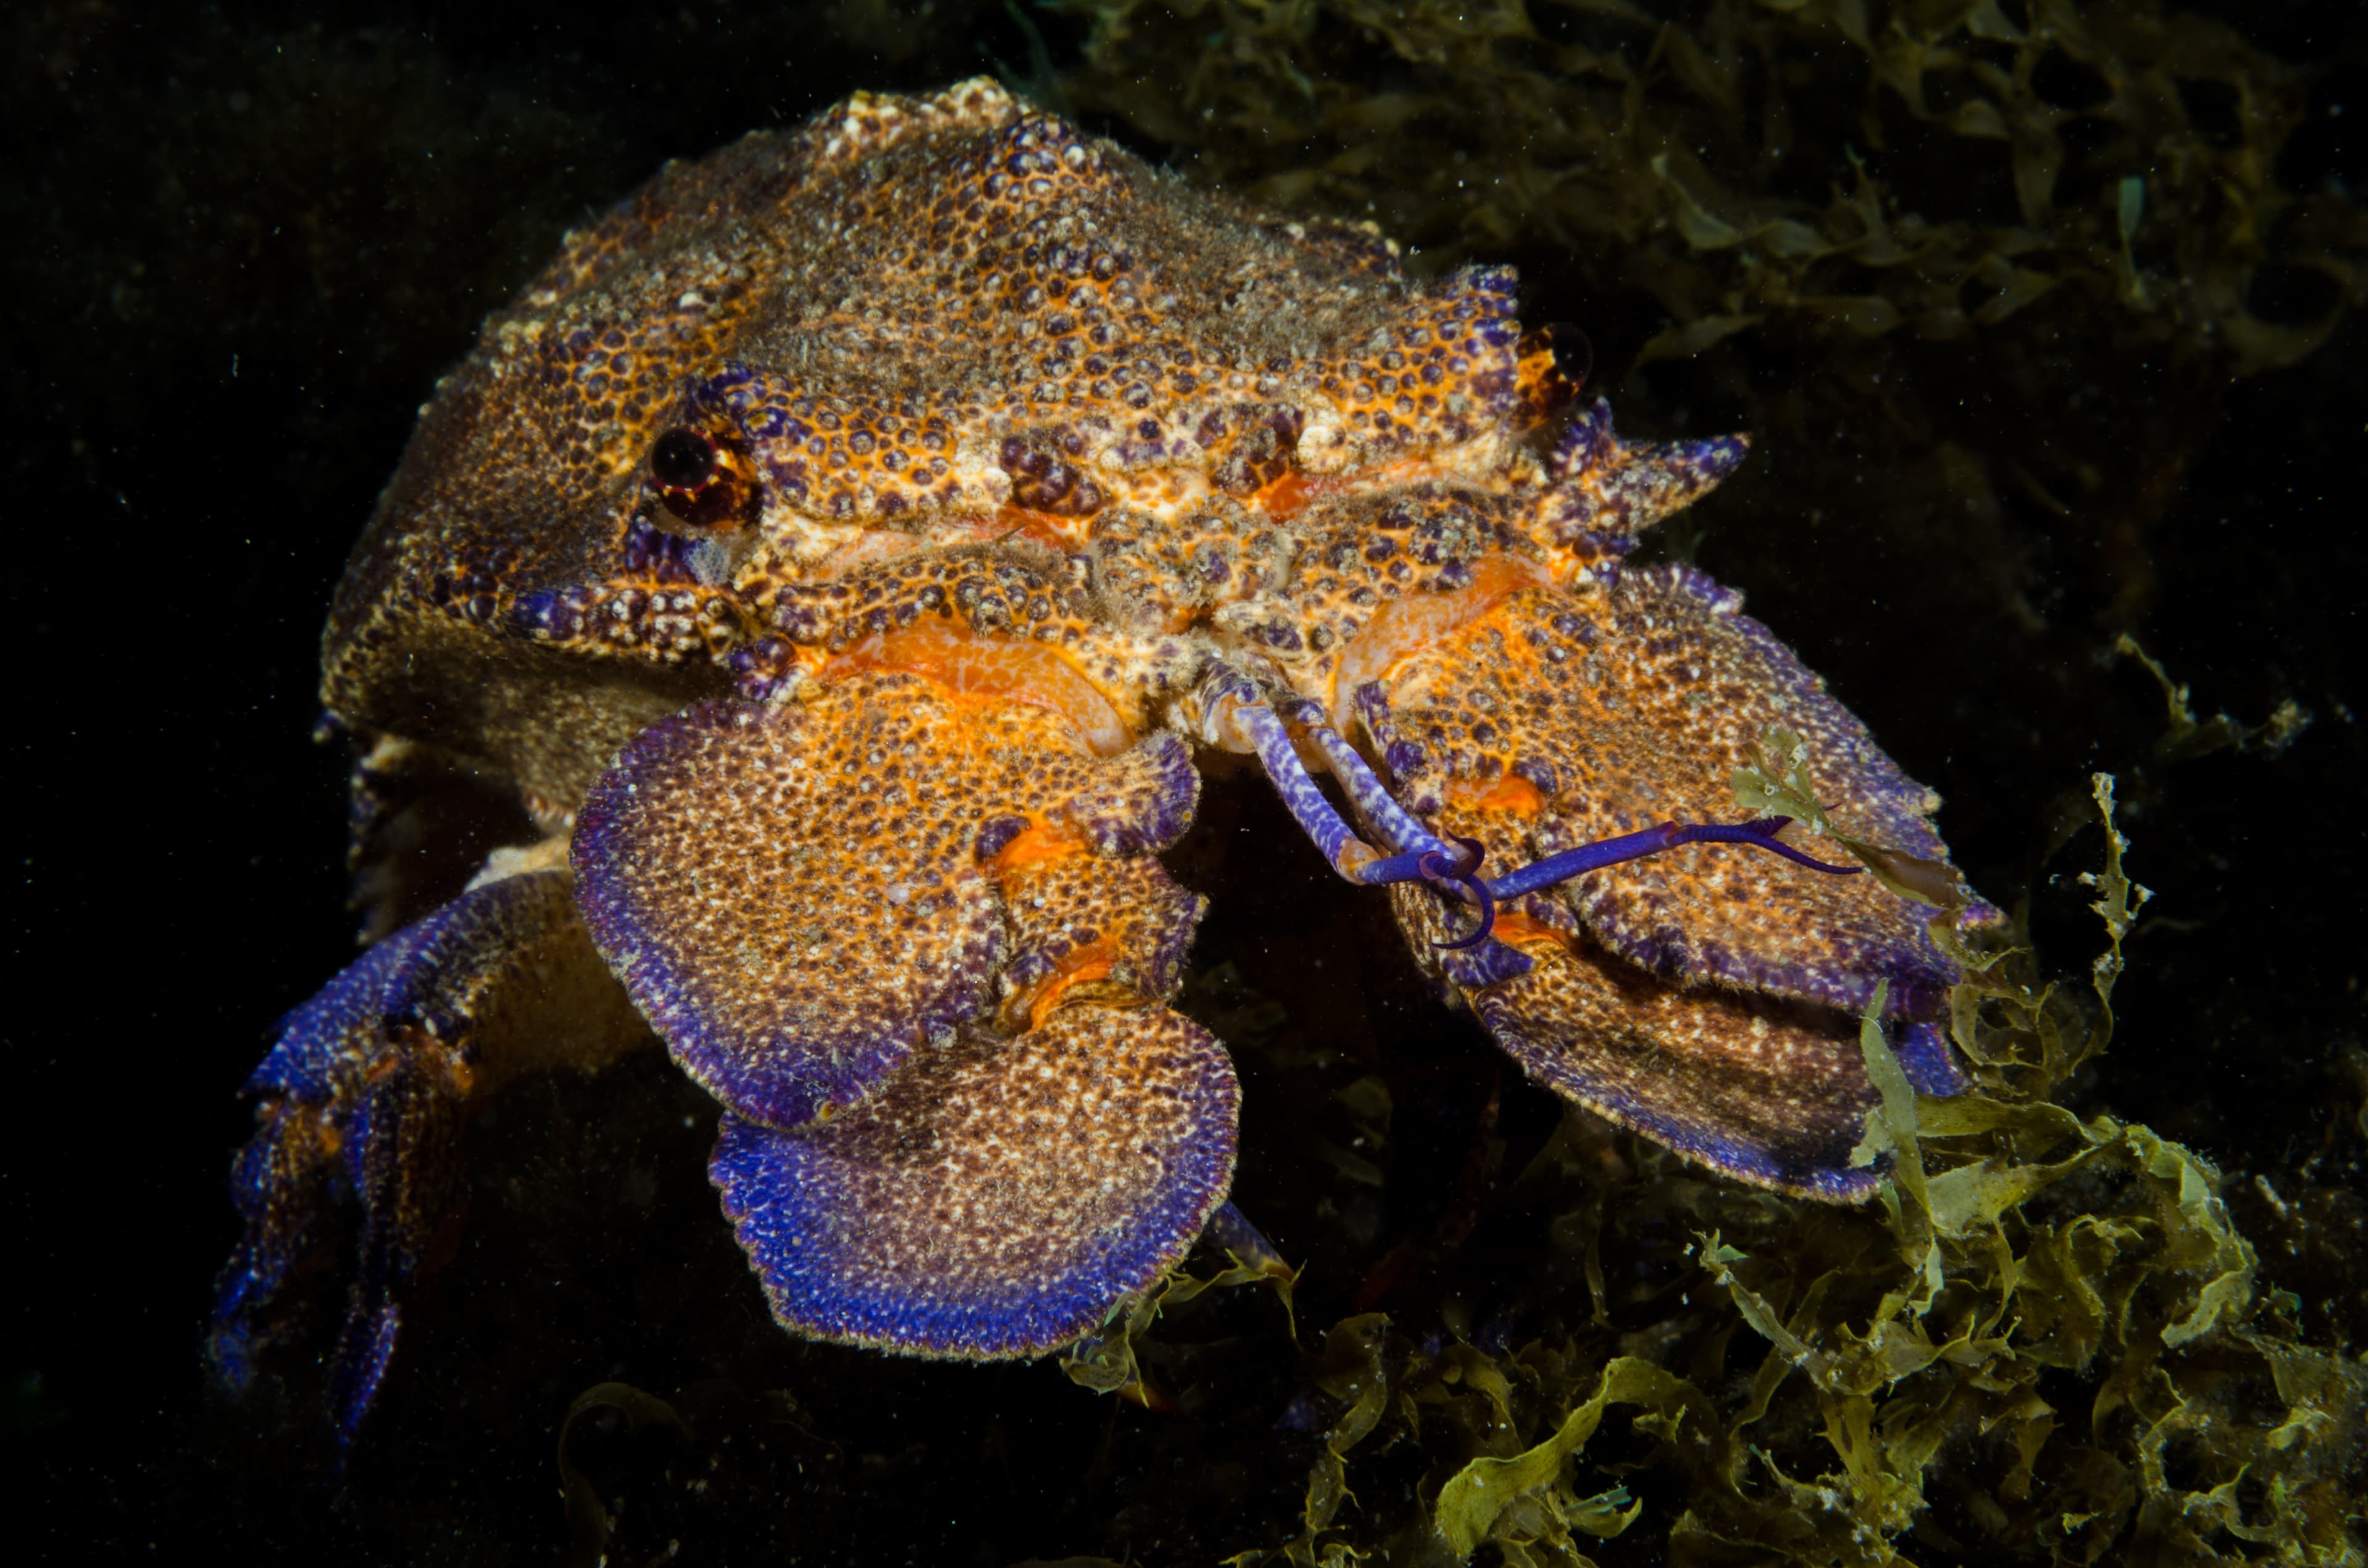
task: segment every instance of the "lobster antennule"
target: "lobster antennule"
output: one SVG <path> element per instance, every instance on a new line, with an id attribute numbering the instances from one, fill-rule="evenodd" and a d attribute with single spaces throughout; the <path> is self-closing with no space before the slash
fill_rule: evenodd
<path id="1" fill-rule="evenodd" d="M 1329 723 L 1320 704 L 1302 699 L 1292 711 L 1350 799 L 1400 853 L 1369 862 L 1356 869 L 1353 879 L 1367 886 L 1420 880 L 1450 897 L 1476 905 L 1480 917 L 1474 929 L 1465 937 L 1436 945 L 1457 949 L 1476 947 L 1489 940 L 1495 925 L 1496 898 L 1478 872 L 1486 850 L 1478 840 L 1462 836 L 1450 843 L 1434 834 L 1396 800 L 1347 739 Z"/>
<path id="2" fill-rule="evenodd" d="M 1450 846 L 1431 832 L 1393 796 L 1351 744 L 1331 724 L 1321 705 L 1303 698 L 1290 709 L 1291 719 L 1302 726 L 1352 802 L 1395 849 L 1453 858 Z M 1476 858 L 1465 870 L 1477 869 Z"/>
<path id="3" fill-rule="evenodd" d="M 1549 887 L 1601 868 L 1645 858 L 1691 843 L 1724 843 L 1743 845 L 1769 851 L 1808 869 L 1833 875 L 1859 875 L 1863 868 L 1823 862 L 1783 842 L 1777 836 L 1793 819 L 1777 816 L 1736 824 L 1666 822 L 1652 828 L 1594 842 L 1553 855 L 1493 881 L 1487 886 L 1497 899 L 1509 899 Z"/>
<path id="4" fill-rule="evenodd" d="M 1480 919 L 1474 930 L 1464 937 L 1435 944 L 1452 949 L 1472 949 L 1491 937 L 1496 918 L 1496 902 L 1489 885 L 1476 875 L 1486 848 L 1477 839 L 1460 837 L 1455 841 L 1465 852 L 1452 867 L 1435 852 L 1420 856 L 1418 866 L 1424 880 L 1442 891 L 1453 888 L 1478 903 Z"/>
<path id="5" fill-rule="evenodd" d="M 1295 821 L 1345 879 L 1368 887 L 1422 881 L 1447 897 L 1474 905 L 1480 917 L 1472 933 L 1434 946 L 1463 949 L 1486 942 L 1494 931 L 1497 904 L 1600 869 L 1697 843 L 1731 843 L 1764 849 L 1814 870 L 1852 876 L 1861 869 L 1820 862 L 1777 837 L 1793 819 L 1778 816 L 1733 824 L 1672 822 L 1565 850 L 1494 880 L 1478 875 L 1486 847 L 1477 838 L 1441 839 L 1406 809 L 1313 701 L 1286 699 L 1279 707 L 1262 700 L 1247 678 L 1231 670 L 1213 671 L 1203 690 L 1218 727 L 1256 756 Z M 1302 728 L 1353 803 L 1397 852 L 1382 854 L 1362 841 L 1327 799 L 1300 757 L 1284 719 Z"/>
<path id="6" fill-rule="evenodd" d="M 1338 812 L 1301 760 L 1283 721 L 1240 673 L 1220 666 L 1207 675 L 1199 695 L 1212 739 L 1253 756 L 1300 828 L 1344 879 L 1360 881 L 1359 868 L 1377 858 L 1377 854 Z"/>
<path id="7" fill-rule="evenodd" d="M 1958 971 L 1928 929 L 1930 913 L 1867 876 L 1833 874 L 1804 834 L 1767 818 L 1737 821 L 1733 781 L 1772 726 L 1791 733 L 1840 835 L 1938 862 L 1948 853 L 1930 822 L 1939 798 L 1901 772 L 1858 721 L 1762 625 L 1740 614 L 1740 597 L 1686 567 L 1634 567 L 1577 589 L 1531 586 L 1504 597 L 1452 636 L 1411 653 L 1392 668 L 1386 691 L 1357 692 L 1359 715 L 1414 805 L 1435 832 L 1472 835 L 1487 844 L 1496 898 L 1541 897 L 1527 914 L 1574 920 L 1614 955 L 1663 976 L 1732 986 L 1861 1013 L 1888 980 L 1888 1012 L 1920 1017 L 1941 1003 Z M 1960 913 L 1960 926 L 1996 917 L 1983 904 Z M 1713 852 L 1721 842 L 1764 853 Z"/>
<path id="8" fill-rule="evenodd" d="M 1357 869 L 1355 880 L 1372 886 L 1420 880 L 1478 905 L 1482 917 L 1474 932 L 1457 941 L 1433 943 L 1449 949 L 1472 946 L 1492 934 L 1497 903 L 1548 888 L 1605 867 L 1643 858 L 1693 843 L 1728 843 L 1760 848 L 1818 872 L 1839 876 L 1859 875 L 1863 869 L 1823 862 L 1785 843 L 1777 836 L 1793 819 L 1779 816 L 1734 824 L 1670 822 L 1557 853 L 1498 878 L 1482 879 L 1476 873 L 1486 847 L 1475 838 L 1457 837 L 1465 853 L 1452 860 L 1438 849 L 1406 853 L 1372 861 Z"/>

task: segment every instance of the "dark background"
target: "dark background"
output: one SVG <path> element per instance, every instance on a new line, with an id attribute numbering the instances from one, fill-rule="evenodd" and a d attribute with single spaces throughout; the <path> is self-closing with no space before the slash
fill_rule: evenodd
<path id="1" fill-rule="evenodd" d="M 1074 17 L 957 4 L 894 20 L 874 8 L 732 6 L 603 20 L 564 5 L 143 8 L 80 3 L 12 7 L 5 26 L 6 422 L 9 486 L 11 960 L 0 1176 L 7 1282 L 6 1466 L 38 1551 L 79 1558 L 235 1540 L 258 1557 L 542 1561 L 564 1542 L 552 1442 L 570 1398 L 615 1376 L 671 1392 L 728 1378 L 715 1420 L 778 1455 L 760 1474 L 835 1477 L 740 1538 L 782 1551 L 966 1562 L 1095 1551 L 1161 1560 L 1156 1474 L 1121 1413 L 1040 1368 L 932 1369 L 793 1344 L 771 1329 L 700 1176 L 711 1108 L 653 1062 L 583 1085 L 522 1090 L 477 1137 L 470 1241 L 352 1476 L 325 1471 L 301 1366 L 230 1410 L 206 1386 L 199 1349 L 211 1279 L 234 1233 L 223 1174 L 248 1120 L 235 1092 L 278 1017 L 344 963 L 342 756 L 310 745 L 318 625 L 332 583 L 436 375 L 569 225 L 627 191 L 657 165 L 804 115 L 857 86 L 916 89 L 996 69 L 1018 80 L 1066 67 L 1085 35 Z M 2312 1295 L 2315 1332 L 2344 1343 L 2361 1325 L 2360 1278 L 2280 1246 L 2280 1216 L 2253 1181 L 2357 1183 L 2362 788 L 2359 658 L 2368 348 L 2355 314 L 2312 359 L 2227 387 L 2135 568 L 2096 539 L 2065 537 L 2035 566 L 2042 635 L 1935 621 L 1915 540 L 1877 540 L 1873 563 L 1819 560 L 1814 529 L 1772 549 L 1705 525 L 1702 562 L 1741 588 L 1904 762 L 1952 802 L 1941 820 L 1961 861 L 2001 904 L 2028 896 L 2043 956 L 2077 973 L 2094 940 L 2068 874 L 2096 863 L 2093 829 L 2045 859 L 2053 811 L 2097 767 L 2123 771 L 2135 875 L 2159 896 L 2130 944 L 2121 1051 L 2082 1086 L 2083 1106 L 2147 1121 L 2219 1161 L 2270 1271 Z M 1371 911 L 1286 854 L 1220 861 L 1227 833 L 1284 836 L 1263 796 L 1222 783 L 1182 866 L 1223 903 L 1200 949 L 1338 1039 L 1316 1054 L 1423 1050 L 1477 1062 L 1486 1051 L 1414 988 Z M 2144 767 L 2163 709 L 2143 671 L 2109 656 L 2118 573 L 2152 574 L 2139 635 L 2209 712 L 2256 722 L 2290 698 L 2315 720 L 2290 750 Z M 2248 7 L 2258 43 L 2324 62 L 2307 178 L 2357 182 L 2368 172 L 2347 129 L 2368 111 L 2352 6 Z M 1287 1516 L 1305 1470 L 1281 1436 L 1204 1506 Z M 1582 319 L 1604 344 L 1642 341 L 1615 301 L 1543 299 L 1536 319 Z M 1281 1129 L 1244 1170 L 1245 1199 L 1294 1156 Z M 1936 674 L 1900 663 L 1916 642 L 1958 645 Z M 1540 1097 L 1512 1087 L 1511 1120 L 1552 1123 Z M 960 1437 L 917 1431 L 954 1404 Z M 754 1392 L 793 1390 L 796 1422 Z M 1255 1067 L 1246 1148 L 1261 1136 Z M 912 1495 L 893 1518 L 861 1499 Z M 1598 381 L 1622 398 L 1616 352 Z"/>

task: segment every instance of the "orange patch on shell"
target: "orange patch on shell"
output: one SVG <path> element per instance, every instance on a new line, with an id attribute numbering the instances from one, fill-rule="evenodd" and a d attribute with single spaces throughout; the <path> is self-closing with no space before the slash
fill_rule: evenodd
<path id="1" fill-rule="evenodd" d="M 1476 812 L 1503 813 L 1525 818 L 1539 815 L 1547 803 L 1542 791 L 1526 778 L 1508 771 L 1489 782 L 1485 788 L 1461 787 L 1450 790 L 1458 804 Z"/>
<path id="2" fill-rule="evenodd" d="M 1306 507 L 1319 494 L 1318 488 L 1294 468 L 1287 471 L 1264 485 L 1251 496 L 1251 505 L 1263 510 L 1269 517 L 1278 521 L 1287 520 Z"/>
<path id="3" fill-rule="evenodd" d="M 930 617 L 909 627 L 867 636 L 822 665 L 820 676 L 825 682 L 870 670 L 894 671 L 923 676 L 952 697 L 1028 703 L 1065 717 L 1095 756 L 1109 757 L 1127 749 L 1138 737 L 1109 699 L 1056 651 L 1034 642 L 976 634 L 945 620 Z"/>
<path id="4" fill-rule="evenodd" d="M 1553 927 L 1519 910 L 1500 909 L 1491 933 L 1497 940 L 1516 949 L 1549 946 L 1567 949 L 1571 946 L 1565 935 Z"/>
<path id="5" fill-rule="evenodd" d="M 999 876 L 1006 877 L 1085 852 L 1087 846 L 1081 840 L 1035 817 L 1026 828 L 996 856 L 993 864 Z"/>
<path id="6" fill-rule="evenodd" d="M 1349 642 L 1335 672 L 1332 709 L 1336 723 L 1346 722 L 1346 702 L 1367 681 L 1390 679 L 1398 665 L 1466 630 L 1519 591 L 1548 582 L 1547 571 L 1539 563 L 1501 552 L 1491 552 L 1475 563 L 1469 585 L 1447 593 L 1409 595 L 1386 602 Z"/>
<path id="7" fill-rule="evenodd" d="M 1108 937 L 1101 937 L 1070 951 L 1059 961 L 1053 973 L 1017 998 L 1007 1013 L 1015 1016 L 1024 1008 L 1030 1029 L 1040 1028 L 1067 993 L 1078 986 L 1110 977 L 1122 957 L 1119 944 Z"/>

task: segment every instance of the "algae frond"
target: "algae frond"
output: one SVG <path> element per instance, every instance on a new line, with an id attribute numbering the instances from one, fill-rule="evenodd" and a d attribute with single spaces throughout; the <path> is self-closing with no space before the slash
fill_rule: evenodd
<path id="1" fill-rule="evenodd" d="M 2096 777 L 2091 800 L 2109 847 L 2090 882 L 2105 935 L 2087 1000 L 2037 980 L 2026 951 L 1964 952 L 1968 977 L 1952 996 L 1952 1028 L 1973 1066 L 1975 1092 L 1945 1100 L 1915 1096 L 1870 1015 L 1861 1040 L 1882 1094 L 1861 1157 L 1888 1152 L 1896 1176 L 1881 1203 L 1854 1212 L 1787 1203 L 1702 1179 L 1646 1146 L 1607 1166 L 1584 1117 L 1574 1116 L 1502 1199 L 1544 1215 L 1561 1258 L 1531 1283 L 1541 1299 L 1582 1272 L 1595 1297 L 1688 1234 L 1681 1273 L 1655 1289 L 1610 1291 L 1610 1325 L 1579 1321 L 1495 1353 L 1465 1338 L 1417 1345 L 1382 1312 L 1350 1317 L 1329 1329 L 1308 1376 L 1338 1407 L 1314 1461 L 1299 1539 L 1236 1561 L 1305 1564 L 1465 1561 L 1486 1546 L 1504 1562 L 1578 1564 L 1641 1522 L 1679 1561 L 1854 1564 L 1942 1561 L 2357 1562 L 2368 1367 L 2296 1340 L 2277 1302 L 2260 1299 L 2255 1250 L 2232 1226 L 2212 1166 L 2143 1126 L 2070 1111 L 2053 1098 L 2109 1038 L 2123 942 L 2146 895 L 2127 876 L 2110 777 Z M 1395 1450 L 1398 1468 L 1420 1461 L 1413 1506 L 1396 1517 L 1349 1510 L 1359 1467 Z"/>

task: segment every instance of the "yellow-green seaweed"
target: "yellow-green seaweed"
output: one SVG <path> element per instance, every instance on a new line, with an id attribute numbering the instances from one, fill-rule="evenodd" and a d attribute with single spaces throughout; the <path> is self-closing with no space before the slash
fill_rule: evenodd
<path id="1" fill-rule="evenodd" d="M 1587 1260 L 1538 1287 L 1574 1293 L 1563 1329 L 1496 1354 L 1465 1338 L 1417 1346 L 1381 1312 L 1344 1319 L 1326 1333 L 1307 1375 L 1338 1406 L 1312 1465 L 1299 1538 L 1234 1560 L 1246 1564 L 1441 1563 L 1482 1558 L 1525 1565 L 1594 1563 L 1589 1545 L 1641 1531 L 1665 1538 L 1671 1562 L 1861 1565 L 1968 1561 L 2359 1563 L 2366 1369 L 2357 1358 L 2296 1342 L 2278 1303 L 2259 1299 L 2255 1250 L 2232 1225 L 2209 1164 L 2146 1128 L 2055 1103 L 2079 1065 L 2106 1046 L 2123 940 L 2146 895 L 2127 876 L 2111 777 L 2098 775 L 2090 795 L 2107 854 L 2089 881 L 2105 937 L 2087 1006 L 2037 979 L 2023 950 L 1975 951 L 1952 1000 L 1952 1030 L 1969 1048 L 1975 1092 L 1945 1100 L 1915 1096 L 1870 1011 L 1861 1041 L 1881 1094 L 1861 1157 L 1891 1156 L 1884 1202 L 1852 1211 L 1795 1204 L 1705 1179 L 1653 1147 L 1631 1143 L 1624 1175 L 1587 1153 L 1602 1139 L 1577 1114 L 1505 1192 L 1506 1202 L 1554 1194 L 1557 1246 Z M 1632 1260 L 1673 1226 L 1691 1233 L 1691 1288 L 1643 1300 L 1606 1290 L 1603 1257 Z M 1354 1477 L 1368 1460 L 1410 1448 L 1425 1465 L 1410 1515 L 1362 1514 Z"/>

